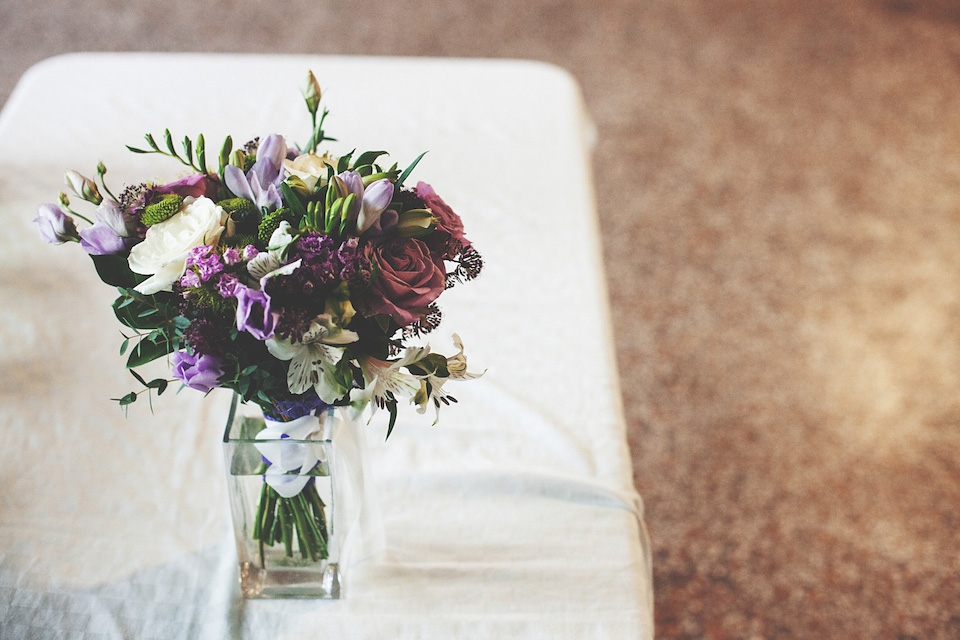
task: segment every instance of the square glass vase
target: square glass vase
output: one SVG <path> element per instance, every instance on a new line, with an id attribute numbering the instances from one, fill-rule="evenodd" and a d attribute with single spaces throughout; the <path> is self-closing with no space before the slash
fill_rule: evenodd
<path id="1" fill-rule="evenodd" d="M 239 402 L 236 394 L 231 404 L 223 440 L 227 486 L 238 555 L 241 593 L 244 598 L 319 598 L 336 599 L 341 597 L 340 553 L 343 541 L 341 528 L 336 521 L 342 483 L 330 471 L 340 466 L 332 463 L 339 452 L 329 439 L 302 440 L 264 437 L 266 422 L 259 407 Z M 279 465 L 270 463 L 281 458 L 288 461 L 307 459 L 308 463 L 295 470 L 278 472 Z"/>

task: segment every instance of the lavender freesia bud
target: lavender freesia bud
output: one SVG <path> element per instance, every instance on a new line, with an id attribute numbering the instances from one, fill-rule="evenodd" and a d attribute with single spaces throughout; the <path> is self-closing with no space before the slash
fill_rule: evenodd
<path id="1" fill-rule="evenodd" d="M 65 176 L 66 182 L 70 187 L 74 193 L 83 199 L 94 204 L 99 205 L 102 200 L 102 198 L 96 185 L 93 181 L 73 170 L 67 170 Z"/>
<path id="2" fill-rule="evenodd" d="M 73 219 L 69 216 L 58 206 L 54 204 L 42 204 L 38 210 L 38 215 L 33 221 L 38 227 L 43 240 L 52 244 L 61 244 L 68 241 L 79 241 L 79 236 Z"/>

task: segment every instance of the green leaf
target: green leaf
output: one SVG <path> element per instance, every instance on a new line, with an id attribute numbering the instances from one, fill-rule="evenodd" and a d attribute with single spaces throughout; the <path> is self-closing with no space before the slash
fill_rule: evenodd
<path id="1" fill-rule="evenodd" d="M 285 202 L 297 216 L 304 217 L 307 215 L 307 211 L 299 197 L 286 181 L 281 184 L 281 189 Z"/>
<path id="2" fill-rule="evenodd" d="M 199 169 L 203 173 L 207 173 L 205 150 L 205 140 L 203 134 L 201 133 L 197 137 L 196 152 Z"/>
<path id="3" fill-rule="evenodd" d="M 166 379 L 158 378 L 151 381 L 145 385 L 148 388 L 156 390 L 158 395 L 161 395 L 166 389 L 168 385 L 168 381 Z"/>
<path id="4" fill-rule="evenodd" d="M 126 406 L 136 401 L 137 397 L 135 392 L 131 392 L 120 398 L 113 398 L 112 400 L 119 402 L 120 406 Z"/>
<path id="5" fill-rule="evenodd" d="M 354 162 L 354 167 L 359 167 L 365 165 L 370 165 L 374 164 L 379 156 L 388 154 L 386 151 L 368 151 L 361 154 Z"/>
<path id="6" fill-rule="evenodd" d="M 155 311 L 160 307 L 153 296 L 146 296 L 133 292 L 117 298 L 112 305 L 116 316 L 124 325 L 136 329 L 155 329 L 164 324 L 165 320 L 163 313 L 147 313 L 149 309 Z"/>
<path id="7" fill-rule="evenodd" d="M 134 153 L 139 154 L 145 154 L 152 153 L 152 151 L 145 150 L 133 147 L 129 145 L 125 145 L 128 150 Z"/>
<path id="8" fill-rule="evenodd" d="M 398 189 L 400 188 L 405 180 L 428 151 L 424 151 L 402 172 L 395 184 L 395 188 Z"/>
<path id="9" fill-rule="evenodd" d="M 141 340 L 132 350 L 128 358 L 126 366 L 131 369 L 145 364 L 154 360 L 165 356 L 173 351 L 174 344 L 169 341 L 155 343 L 148 340 Z"/>
<path id="10" fill-rule="evenodd" d="M 124 355 L 129 345 L 130 339 L 131 338 L 126 338 L 122 343 L 120 348 L 119 355 Z"/>
<path id="11" fill-rule="evenodd" d="M 145 139 L 154 151 L 159 151 L 159 147 L 151 133 L 145 134 Z"/>
<path id="12" fill-rule="evenodd" d="M 387 406 L 390 416 L 387 433 L 384 441 L 388 440 L 392 432 L 396 422 L 398 413 L 397 403 L 395 399 L 392 399 L 388 406 Z"/>
<path id="13" fill-rule="evenodd" d="M 355 149 L 350 152 L 340 157 L 338 162 L 337 169 L 337 173 L 341 173 L 347 170 L 350 165 L 350 161 L 355 150 Z"/>
<path id="14" fill-rule="evenodd" d="M 113 254 L 115 255 L 90 255 L 99 277 L 105 283 L 111 286 L 129 288 L 134 287 L 137 283 L 137 276 L 131 271 L 126 257 L 121 255 Z"/>
<path id="15" fill-rule="evenodd" d="M 192 142 L 188 136 L 184 136 L 182 143 L 187 162 L 193 164 L 193 153 Z"/>
<path id="16" fill-rule="evenodd" d="M 172 135 L 169 129 L 165 129 L 164 136 L 166 146 L 170 154 L 175 157 L 179 157 L 176 151 L 173 141 Z"/>
<path id="17" fill-rule="evenodd" d="M 130 372 L 135 379 L 143 386 L 147 386 L 147 384 L 143 378 L 136 371 L 130 368 Z"/>

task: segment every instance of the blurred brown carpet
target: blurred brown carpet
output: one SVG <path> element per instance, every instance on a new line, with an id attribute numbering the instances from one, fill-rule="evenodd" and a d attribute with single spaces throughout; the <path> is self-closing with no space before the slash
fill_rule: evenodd
<path id="1" fill-rule="evenodd" d="M 562 65 L 578 76 L 599 131 L 595 170 L 618 355 L 638 488 L 644 496 L 654 545 L 657 631 L 660 638 L 960 638 L 960 252 L 960 2 L 953 0 L 774 1 L 770 0 L 438 2 L 361 2 L 233 0 L 4 0 L 0 7 L 0 101 L 28 65 L 54 53 L 88 50 L 229 51 L 534 58 Z"/>

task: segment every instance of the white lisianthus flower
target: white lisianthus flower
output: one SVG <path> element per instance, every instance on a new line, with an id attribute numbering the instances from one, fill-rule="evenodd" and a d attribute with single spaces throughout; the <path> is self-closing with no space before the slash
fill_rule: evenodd
<path id="1" fill-rule="evenodd" d="M 187 204 L 179 213 L 164 221 L 149 227 L 144 240 L 132 248 L 128 260 L 132 272 L 152 276 L 134 288 L 147 296 L 170 288 L 184 274 L 188 252 L 195 247 L 203 245 L 216 245 L 224 229 L 227 215 L 221 207 L 206 197 L 194 199 L 188 197 L 183 201 Z"/>
<path id="2" fill-rule="evenodd" d="M 300 178 L 310 191 L 314 190 L 318 181 L 323 185 L 327 175 L 327 166 L 336 167 L 336 160 L 328 154 L 321 155 L 305 153 L 298 156 L 293 160 L 285 159 L 284 166 L 288 174 Z"/>

